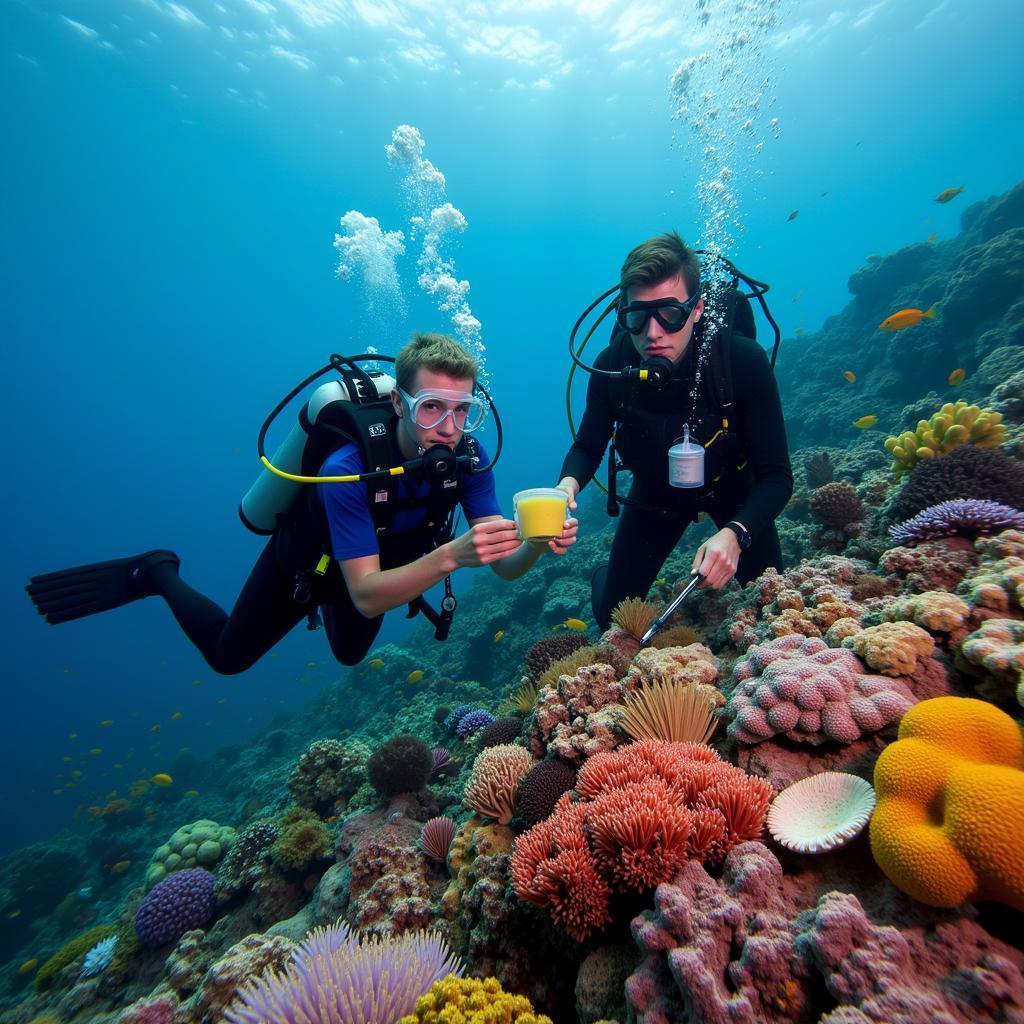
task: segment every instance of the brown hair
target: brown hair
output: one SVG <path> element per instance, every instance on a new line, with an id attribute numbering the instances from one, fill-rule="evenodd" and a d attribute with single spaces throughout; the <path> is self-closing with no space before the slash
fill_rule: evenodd
<path id="1" fill-rule="evenodd" d="M 700 289 L 701 264 L 693 250 L 689 248 L 676 231 L 671 231 L 648 240 L 636 246 L 628 255 L 622 267 L 619 284 L 624 295 L 629 287 L 653 285 L 681 274 L 689 296 L 693 297 Z"/>
<path id="2" fill-rule="evenodd" d="M 464 346 L 451 337 L 438 333 L 414 334 L 411 339 L 399 352 L 396 359 L 396 376 L 398 386 L 410 394 L 414 384 L 416 374 L 421 367 L 456 378 L 469 378 L 476 382 L 478 371 L 477 360 Z"/>

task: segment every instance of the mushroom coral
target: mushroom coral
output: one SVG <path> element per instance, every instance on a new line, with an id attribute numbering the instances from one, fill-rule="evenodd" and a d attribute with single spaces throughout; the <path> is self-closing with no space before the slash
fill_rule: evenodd
<path id="1" fill-rule="evenodd" d="M 1024 739 L 1015 720 L 989 703 L 969 698 L 940 697 L 920 702 L 902 717 L 897 740 L 881 752 L 873 776 L 878 801 L 870 826 L 870 843 L 875 860 L 894 885 L 924 904 L 951 908 L 969 900 L 997 900 L 1024 911 Z"/>

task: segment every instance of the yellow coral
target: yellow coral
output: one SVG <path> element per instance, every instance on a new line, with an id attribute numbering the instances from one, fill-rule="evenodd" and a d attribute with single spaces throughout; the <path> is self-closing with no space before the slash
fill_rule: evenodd
<path id="1" fill-rule="evenodd" d="M 1015 688 L 1017 700 L 1024 706 L 1024 622 L 1018 620 L 990 619 L 964 640 L 959 650 L 958 666 L 979 668 L 999 681 Z"/>
<path id="2" fill-rule="evenodd" d="M 524 996 L 505 993 L 497 979 L 490 977 L 485 980 L 460 978 L 449 976 L 435 983 L 428 992 L 417 1000 L 414 1013 L 400 1019 L 396 1024 L 554 1024 L 549 1016 L 535 1013 L 529 1000 Z"/>
<path id="3" fill-rule="evenodd" d="M 890 621 L 909 620 L 933 633 L 951 633 L 965 626 L 969 617 L 970 609 L 961 599 L 945 591 L 929 591 L 924 593 L 911 595 L 895 602 L 885 613 L 885 618 Z"/>
<path id="4" fill-rule="evenodd" d="M 928 420 L 919 420 L 916 430 L 887 437 L 885 447 L 893 457 L 892 471 L 898 479 L 912 469 L 919 461 L 943 455 L 965 444 L 986 448 L 998 447 L 1006 436 L 1001 413 L 982 409 L 963 401 L 946 404 Z"/>
<path id="5" fill-rule="evenodd" d="M 892 882 L 915 899 L 932 906 L 954 907 L 968 900 L 993 899 L 1024 911 L 1024 739 L 1014 720 L 987 702 L 969 698 L 940 697 L 920 702 L 902 717 L 898 739 L 879 756 L 873 776 L 878 801 L 870 826 L 870 843 L 875 860 Z"/>
<path id="6" fill-rule="evenodd" d="M 883 674 L 893 676 L 908 675 L 914 672 L 918 658 L 927 658 L 931 656 L 934 646 L 934 640 L 926 631 L 913 623 L 902 621 L 882 624 L 864 629 L 842 641 L 842 646 L 852 649 L 870 666 Z"/>

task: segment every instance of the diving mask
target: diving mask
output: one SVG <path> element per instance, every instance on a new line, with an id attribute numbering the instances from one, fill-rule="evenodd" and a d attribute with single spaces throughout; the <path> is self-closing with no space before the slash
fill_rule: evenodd
<path id="1" fill-rule="evenodd" d="M 431 429 L 437 427 L 450 415 L 455 427 L 462 432 L 471 433 L 481 426 L 485 417 L 486 407 L 481 399 L 470 393 L 440 388 L 424 389 L 413 396 L 399 387 L 395 387 L 408 408 L 413 422 L 422 429 Z"/>
<path id="2" fill-rule="evenodd" d="M 620 326 L 636 337 L 646 330 L 649 320 L 652 316 L 666 333 L 676 333 L 683 329 L 701 297 L 699 292 L 685 302 L 666 298 L 625 303 L 618 308 L 617 319 Z"/>

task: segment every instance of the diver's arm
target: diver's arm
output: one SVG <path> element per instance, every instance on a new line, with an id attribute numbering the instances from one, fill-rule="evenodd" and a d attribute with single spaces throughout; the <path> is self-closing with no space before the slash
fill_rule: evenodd
<path id="1" fill-rule="evenodd" d="M 489 563 L 493 572 L 501 578 L 509 581 L 519 578 L 527 572 L 547 550 L 559 555 L 564 555 L 569 547 L 575 543 L 578 524 L 576 519 L 567 519 L 561 537 L 550 539 L 546 544 L 521 542 L 517 550 L 502 558 Z M 501 517 L 483 517 L 471 521 L 471 525 L 488 522 Z"/>
<path id="2" fill-rule="evenodd" d="M 489 517 L 479 521 L 465 533 L 408 564 L 387 570 L 381 570 L 379 555 L 368 555 L 339 561 L 346 586 L 357 610 L 367 618 L 372 618 L 408 603 L 424 593 L 457 569 L 491 564 L 514 553 L 520 545 L 515 523 L 500 517 Z"/>

